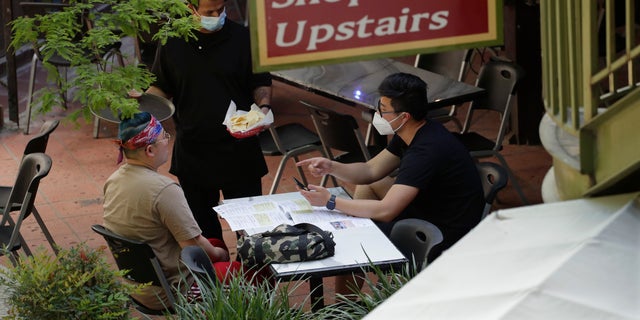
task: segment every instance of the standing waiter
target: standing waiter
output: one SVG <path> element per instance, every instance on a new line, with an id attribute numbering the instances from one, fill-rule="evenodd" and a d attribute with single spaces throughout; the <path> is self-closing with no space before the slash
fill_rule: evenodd
<path id="1" fill-rule="evenodd" d="M 230 103 L 233 100 L 239 109 L 248 110 L 253 102 L 266 114 L 270 110 L 271 78 L 270 73 L 253 73 L 251 55 L 250 35 L 247 28 L 225 18 L 225 0 L 191 0 L 189 6 L 195 18 L 200 20 L 201 28 L 195 33 L 196 39 L 171 38 L 158 49 L 152 71 L 158 78 L 146 92 L 172 99 L 176 109 L 173 117 L 177 131 L 172 157 L 170 172 L 178 177 L 189 205 L 205 237 L 222 239 L 221 226 L 213 207 L 218 205 L 221 191 L 225 198 L 247 197 L 262 194 L 261 178 L 268 172 L 257 136 L 237 140 L 230 135 L 222 123 Z"/>

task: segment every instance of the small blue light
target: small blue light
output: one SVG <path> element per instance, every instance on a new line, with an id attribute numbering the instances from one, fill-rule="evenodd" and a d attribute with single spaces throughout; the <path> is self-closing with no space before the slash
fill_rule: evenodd
<path id="1" fill-rule="evenodd" d="M 354 93 L 354 98 L 360 100 L 361 96 L 361 91 L 359 90 L 355 90 Z"/>

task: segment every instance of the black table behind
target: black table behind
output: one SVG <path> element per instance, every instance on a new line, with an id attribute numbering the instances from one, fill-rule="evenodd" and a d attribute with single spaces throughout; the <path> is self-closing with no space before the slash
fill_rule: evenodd
<path id="1" fill-rule="evenodd" d="M 484 89 L 465 83 L 391 59 L 379 59 L 338 64 L 314 66 L 296 69 L 276 71 L 272 72 L 274 79 L 350 105 L 361 105 L 370 109 L 375 109 L 379 98 L 377 88 L 384 78 L 393 73 L 402 72 L 417 75 L 427 83 L 429 105 L 432 109 L 463 103 L 474 99 L 484 93 Z"/>

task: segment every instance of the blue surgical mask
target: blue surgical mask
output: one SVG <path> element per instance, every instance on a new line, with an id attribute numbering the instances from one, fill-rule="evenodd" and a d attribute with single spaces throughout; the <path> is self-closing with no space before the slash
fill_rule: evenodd
<path id="1" fill-rule="evenodd" d="M 223 26 L 225 22 L 226 16 L 226 8 L 219 17 L 200 16 L 200 21 L 202 28 L 203 28 L 209 31 L 216 31 L 220 30 Z"/>

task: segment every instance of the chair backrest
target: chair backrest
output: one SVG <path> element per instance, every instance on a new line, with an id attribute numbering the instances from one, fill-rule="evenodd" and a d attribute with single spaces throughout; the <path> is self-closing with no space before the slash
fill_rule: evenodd
<path id="1" fill-rule="evenodd" d="M 428 255 L 432 248 L 443 241 L 443 236 L 438 227 L 427 221 L 420 219 L 411 218 L 400 220 L 394 224 L 390 234 L 390 239 L 393 243 L 410 262 L 412 268 L 415 261 L 416 271 L 420 271 L 426 264 Z"/>
<path id="2" fill-rule="evenodd" d="M 208 279 L 216 281 L 217 277 L 211 261 L 205 251 L 201 247 L 197 246 L 187 246 L 182 249 L 181 254 L 181 259 L 185 266 L 186 266 L 198 277 L 205 282 Z"/>
<path id="3" fill-rule="evenodd" d="M 24 156 L 19 167 L 17 178 L 12 188 L 6 204 L 4 204 L 4 209 L 1 226 L 4 226 L 7 221 L 13 222 L 10 213 L 16 205 L 20 205 L 20 213 L 15 222 L 11 237 L 8 243 L 8 247 L 12 247 L 19 235 L 19 231 L 22 220 L 28 216 L 33 209 L 36 194 L 39 187 L 40 180 L 49 174 L 52 164 L 51 158 L 47 155 L 43 153 L 33 153 Z"/>
<path id="4" fill-rule="evenodd" d="M 464 81 L 468 70 L 469 64 L 473 50 L 465 49 L 467 50 L 457 50 L 434 53 L 422 54 L 417 54 L 414 65 L 417 68 L 423 69 L 460 81 Z"/>
<path id="5" fill-rule="evenodd" d="M 14 204 L 31 207 L 33 206 L 34 199 L 38 189 L 40 180 L 44 177 L 48 175 L 52 164 L 51 158 L 47 155 L 43 153 L 33 153 L 24 156 L 19 167 L 18 174 L 9 196 L 8 199 L 8 203 L 4 205 L 5 210 L 10 209 Z M 27 214 L 30 213 L 30 209 Z"/>
<path id="6" fill-rule="evenodd" d="M 486 93 L 480 97 L 472 101 L 468 109 L 462 132 L 465 133 L 469 131 L 472 122 L 474 111 L 483 109 L 493 111 L 499 113 L 501 118 L 499 130 L 495 140 L 497 149 L 501 146 L 503 138 L 509 127 L 509 118 L 512 98 L 515 94 L 519 80 L 523 77 L 523 70 L 514 63 L 508 61 L 498 60 L 492 60 L 483 65 L 476 82 L 476 86 L 485 89 Z"/>
<path id="7" fill-rule="evenodd" d="M 489 213 L 492 205 L 496 197 L 498 192 L 506 186 L 508 182 L 508 174 L 505 168 L 493 162 L 480 162 L 476 164 L 478 170 L 483 188 L 485 203 L 482 218 L 486 217 Z"/>
<path id="8" fill-rule="evenodd" d="M 328 156 L 332 159 L 336 158 L 331 151 L 333 149 L 341 151 L 346 153 L 359 155 L 357 161 L 365 161 L 370 160 L 371 156 L 360 131 L 357 121 L 353 116 L 346 114 L 342 114 L 326 108 L 314 105 L 304 101 L 298 101 L 302 104 L 307 107 L 319 137 Z"/>
<path id="9" fill-rule="evenodd" d="M 171 288 L 163 272 L 159 262 L 151 247 L 146 243 L 121 236 L 109 230 L 101 225 L 93 225 L 91 230 L 103 236 L 108 245 L 117 265 L 120 270 L 129 270 L 125 277 L 127 279 L 137 283 L 150 283 L 163 288 L 170 302 L 170 308 L 175 304 L 175 298 L 172 293 Z"/>
<path id="10" fill-rule="evenodd" d="M 492 60 L 484 64 L 481 69 L 476 82 L 476 86 L 486 90 L 486 94 L 479 97 L 472 102 L 473 109 L 487 109 L 502 112 L 508 107 L 511 96 L 515 94 L 517 89 L 517 85 L 519 81 L 524 75 L 523 70 L 513 62 L 501 60 Z"/>
<path id="11" fill-rule="evenodd" d="M 42 153 L 46 152 L 47 147 L 49 138 L 51 133 L 57 128 L 59 124 L 59 120 L 49 120 L 44 123 L 37 135 L 30 139 L 25 148 L 23 155 L 34 153 Z"/>

